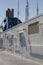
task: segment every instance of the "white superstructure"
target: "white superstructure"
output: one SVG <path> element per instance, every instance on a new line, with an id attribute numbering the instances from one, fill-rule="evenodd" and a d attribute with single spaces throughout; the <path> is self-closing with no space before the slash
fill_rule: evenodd
<path id="1" fill-rule="evenodd" d="M 15 26 L 1 33 L 0 39 L 4 40 L 3 41 L 2 44 L 3 42 L 3 48 L 8 51 L 14 53 L 15 52 L 20 54 L 26 57 L 31 57 L 36 58 L 40 60 L 40 58 L 43 62 L 43 14 L 41 15 L 40 15 L 29 20 L 17 25 L 18 26 Z M 0 44 L 1 44 L 1 43 L 0 42 Z"/>

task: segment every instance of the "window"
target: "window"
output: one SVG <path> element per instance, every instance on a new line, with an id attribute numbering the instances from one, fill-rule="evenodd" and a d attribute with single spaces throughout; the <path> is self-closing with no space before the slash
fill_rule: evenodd
<path id="1" fill-rule="evenodd" d="M 19 47 L 17 45 L 17 38 L 15 36 L 14 40 L 14 44 L 15 48 Z"/>
<path id="2" fill-rule="evenodd" d="M 13 45 L 13 41 L 11 37 L 9 40 L 9 46 L 12 46 Z"/>
<path id="3" fill-rule="evenodd" d="M 39 32 L 39 24 L 38 26 L 39 22 L 35 22 L 35 23 L 28 25 L 28 34 L 34 34 Z"/>
<path id="4" fill-rule="evenodd" d="M 26 42 L 25 38 L 24 33 L 19 33 L 20 43 L 21 47 L 26 46 Z"/>
<path id="5" fill-rule="evenodd" d="M 4 47 L 3 46 L 3 40 L 4 39 L 0 38 L 0 48 Z"/>
<path id="6" fill-rule="evenodd" d="M 17 40 L 18 39 L 14 38 L 14 43 L 17 44 Z"/>
<path id="7" fill-rule="evenodd" d="M 3 40 L 4 39 L 0 38 L 0 43 L 3 44 Z"/>

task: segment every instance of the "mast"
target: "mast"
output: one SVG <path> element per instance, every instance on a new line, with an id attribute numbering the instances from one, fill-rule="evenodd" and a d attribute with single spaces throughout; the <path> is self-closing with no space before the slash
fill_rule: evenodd
<path id="1" fill-rule="evenodd" d="M 25 20 L 28 20 L 29 14 L 29 9 L 28 11 L 29 5 L 28 0 L 26 0 L 26 4 L 25 15 Z"/>
<path id="2" fill-rule="evenodd" d="M 39 13 L 38 3 L 37 1 L 37 17 Z"/>

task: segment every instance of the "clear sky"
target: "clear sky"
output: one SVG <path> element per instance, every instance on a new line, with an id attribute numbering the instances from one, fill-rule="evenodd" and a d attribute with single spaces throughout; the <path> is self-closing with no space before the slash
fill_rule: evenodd
<path id="1" fill-rule="evenodd" d="M 1 23 L 5 17 L 6 11 L 9 7 L 10 9 L 14 8 L 14 16 L 17 17 L 18 5 L 18 0 L 0 0 L 0 25 Z M 37 10 L 36 12 L 37 8 L 37 1 L 38 1 L 39 10 L 39 14 L 43 13 L 43 0 L 27 0 L 29 1 L 29 18 L 31 18 L 37 15 Z M 20 11 L 19 15 L 20 13 L 19 18 L 21 21 L 25 21 L 25 10 L 26 4 L 26 0 L 19 0 L 19 13 Z"/>

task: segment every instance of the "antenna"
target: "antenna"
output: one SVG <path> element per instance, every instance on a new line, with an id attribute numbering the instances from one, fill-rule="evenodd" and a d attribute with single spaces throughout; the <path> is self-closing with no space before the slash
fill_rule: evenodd
<path id="1" fill-rule="evenodd" d="M 18 1 L 18 14 L 17 15 L 19 19 L 19 0 Z"/>
<path id="2" fill-rule="evenodd" d="M 25 15 L 25 19 L 28 20 L 29 13 L 28 9 L 29 5 L 28 0 L 26 0 L 26 4 Z"/>
<path id="3" fill-rule="evenodd" d="M 18 1 L 18 7 L 17 18 L 19 19 L 19 4 L 19 0 Z M 19 21 L 18 19 L 17 24 L 19 24 Z"/>
<path id="4" fill-rule="evenodd" d="M 38 3 L 37 1 L 37 17 L 39 13 Z"/>

